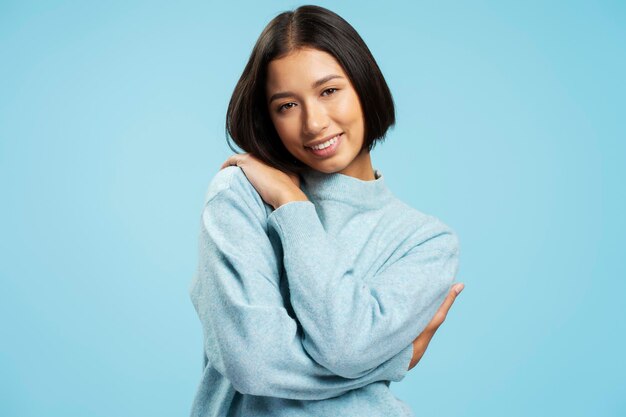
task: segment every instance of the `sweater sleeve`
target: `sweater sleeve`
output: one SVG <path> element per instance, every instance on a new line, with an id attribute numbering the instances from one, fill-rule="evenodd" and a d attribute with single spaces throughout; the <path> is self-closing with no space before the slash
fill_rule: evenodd
<path id="1" fill-rule="evenodd" d="M 313 360 L 302 346 L 302 332 L 298 322 L 287 313 L 279 286 L 279 261 L 266 232 L 266 214 L 239 193 L 227 188 L 219 192 L 205 204 L 202 217 L 198 271 L 189 292 L 203 327 L 206 354 L 212 366 L 230 381 L 237 391 L 247 394 L 302 400 L 316 400 L 334 397 L 377 381 L 400 381 L 406 373 L 412 354 L 412 345 L 405 346 L 386 362 L 355 379 L 339 376 Z"/>
<path id="2" fill-rule="evenodd" d="M 415 232 L 408 250 L 366 282 L 361 277 L 355 276 L 349 264 L 341 261 L 342 250 L 326 232 L 317 214 L 314 204 L 309 201 L 294 201 L 281 206 L 269 215 L 268 225 L 276 231 L 282 243 L 292 305 L 305 334 L 302 344 L 317 362 L 345 377 L 357 377 L 368 373 L 372 369 L 388 360 L 393 354 L 416 338 L 431 320 L 454 280 L 458 267 L 458 241 L 456 235 L 436 218 L 428 216 L 428 221 Z"/>

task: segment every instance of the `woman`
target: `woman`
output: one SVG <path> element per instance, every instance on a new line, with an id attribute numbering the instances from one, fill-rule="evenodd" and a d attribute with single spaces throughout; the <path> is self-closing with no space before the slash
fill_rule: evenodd
<path id="1" fill-rule="evenodd" d="M 198 274 L 189 292 L 204 329 L 204 372 L 193 406 L 192 416 L 412 416 L 407 406 L 392 395 L 388 381 L 399 381 L 419 360 L 463 285 L 450 286 L 457 271 L 458 243 L 455 234 L 441 222 L 406 205 L 393 196 L 371 163 L 370 150 L 395 121 L 392 97 L 380 71 L 366 45 L 350 25 L 334 13 L 316 6 L 303 6 L 275 17 L 262 32 L 233 94 L 227 114 L 227 132 L 246 153 L 231 156 L 211 182 L 202 217 Z"/>

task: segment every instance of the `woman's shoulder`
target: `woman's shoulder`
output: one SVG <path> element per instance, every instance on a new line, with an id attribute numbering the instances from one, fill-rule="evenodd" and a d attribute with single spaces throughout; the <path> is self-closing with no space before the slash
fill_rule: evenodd
<path id="1" fill-rule="evenodd" d="M 240 203 L 244 203 L 252 210 L 261 210 L 265 212 L 267 210 L 266 205 L 254 187 L 250 182 L 241 168 L 237 166 L 228 166 L 218 171 L 211 180 L 206 191 L 204 201 L 205 205 L 213 199 L 218 197 Z"/>

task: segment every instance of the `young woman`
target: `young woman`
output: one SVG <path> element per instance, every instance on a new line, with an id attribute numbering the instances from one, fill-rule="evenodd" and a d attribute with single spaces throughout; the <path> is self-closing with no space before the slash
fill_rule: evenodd
<path id="1" fill-rule="evenodd" d="M 392 195 L 379 172 L 373 169 L 369 151 L 395 121 L 392 97 L 380 71 L 365 43 L 347 22 L 326 8 L 303 6 L 275 17 L 262 32 L 233 94 L 227 113 L 227 132 L 245 153 L 229 157 L 209 186 L 202 215 L 198 273 L 189 291 L 204 330 L 204 373 L 192 407 L 192 416 L 412 416 L 410 409 L 390 393 L 389 381 L 399 381 L 419 360 L 464 284 L 452 285 L 458 264 L 458 238 L 439 220 L 411 208 Z"/>

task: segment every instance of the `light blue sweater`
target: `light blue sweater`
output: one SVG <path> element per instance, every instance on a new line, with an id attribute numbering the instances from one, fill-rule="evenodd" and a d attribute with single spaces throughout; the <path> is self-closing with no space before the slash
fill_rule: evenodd
<path id="1" fill-rule="evenodd" d="M 310 201 L 292 201 L 275 210 L 264 202 L 238 166 L 220 170 L 209 186 L 202 214 L 198 270 L 190 289 L 191 298 L 201 321 L 204 335 L 204 370 L 192 408 L 191 416 L 349 417 L 413 416 L 408 406 L 396 398 L 389 389 L 389 381 L 401 381 L 406 374 L 412 354 L 412 342 L 431 320 L 453 281 L 458 267 L 458 241 L 456 235 L 443 223 L 404 204 L 391 193 L 377 170 L 377 180 L 363 181 L 350 176 L 309 171 L 303 175 L 301 187 Z"/>

